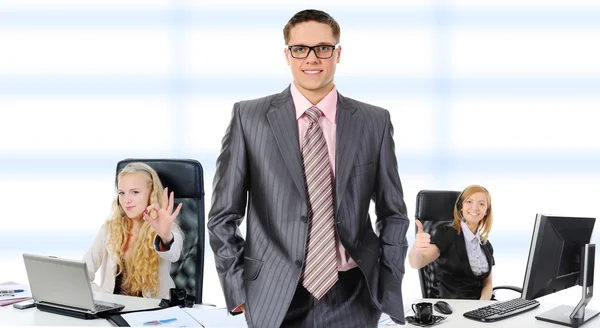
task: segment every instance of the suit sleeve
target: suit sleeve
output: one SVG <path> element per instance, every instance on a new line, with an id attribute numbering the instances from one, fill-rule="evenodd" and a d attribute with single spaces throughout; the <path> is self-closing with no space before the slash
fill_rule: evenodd
<path id="1" fill-rule="evenodd" d="M 159 243 L 161 242 L 160 238 L 157 234 L 154 241 L 154 247 L 157 252 L 159 257 L 171 263 L 177 262 L 180 258 L 181 252 L 183 245 L 183 236 L 181 231 L 175 224 L 172 229 L 173 241 L 169 249 L 164 251 L 160 251 Z"/>
<path id="2" fill-rule="evenodd" d="M 235 104 L 231 121 L 222 142 L 222 148 L 216 164 L 216 170 L 213 183 L 213 189 L 212 204 L 207 225 L 211 247 L 214 253 L 216 267 L 224 294 L 227 307 L 230 312 L 236 307 L 244 303 L 246 298 L 243 279 L 244 263 L 244 242 L 239 227 L 243 219 L 247 202 L 249 168 L 244 137 L 240 117 L 239 104 Z"/>
<path id="3" fill-rule="evenodd" d="M 395 321 L 404 323 L 402 292 L 402 282 L 405 270 L 404 264 L 408 247 L 406 236 L 410 222 L 407 216 L 406 206 L 404 202 L 401 181 L 398 173 L 393 136 L 393 129 L 390 118 L 389 112 L 385 111 L 385 125 L 377 168 L 375 185 L 373 197 L 377 219 L 376 225 L 379 235 L 381 247 L 378 295 L 382 307 L 382 311 L 390 315 Z"/>
<path id="4" fill-rule="evenodd" d="M 445 226 L 441 226 L 436 229 L 434 237 L 432 239 L 434 243 L 438 248 L 440 252 L 440 257 L 443 258 L 448 255 L 448 251 L 452 242 L 453 238 L 452 234 L 456 235 L 457 231 L 452 228 Z"/>

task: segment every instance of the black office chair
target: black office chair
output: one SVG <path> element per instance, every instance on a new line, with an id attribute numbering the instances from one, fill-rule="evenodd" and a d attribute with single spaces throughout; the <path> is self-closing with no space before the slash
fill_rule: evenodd
<path id="1" fill-rule="evenodd" d="M 177 221 L 184 235 L 183 247 L 180 259 L 171 265 L 170 273 L 175 283 L 176 287 L 185 289 L 189 295 L 194 295 L 196 304 L 202 304 L 203 267 L 204 268 L 205 215 L 203 169 L 199 161 L 186 159 L 126 159 L 118 162 L 116 170 L 117 174 L 128 164 L 132 162 L 142 162 L 153 168 L 158 174 L 164 187 L 169 187 L 169 192 L 173 191 L 175 196 L 175 209 L 179 203 L 183 203 L 182 208 L 178 216 Z"/>
<path id="2" fill-rule="evenodd" d="M 439 226 L 450 224 L 454 218 L 454 210 L 456 201 L 460 194 L 459 191 L 423 190 L 417 193 L 415 218 L 421 221 L 424 232 L 431 234 L 434 239 L 434 233 Z M 422 294 L 422 298 L 441 298 L 439 294 L 439 283 L 436 279 L 437 261 L 435 261 L 420 269 L 419 270 L 419 276 Z M 513 286 L 497 286 L 493 288 L 492 299 L 495 299 L 495 291 L 501 289 L 508 289 L 521 293 L 523 289 Z M 415 223 L 415 234 L 417 230 Z"/>

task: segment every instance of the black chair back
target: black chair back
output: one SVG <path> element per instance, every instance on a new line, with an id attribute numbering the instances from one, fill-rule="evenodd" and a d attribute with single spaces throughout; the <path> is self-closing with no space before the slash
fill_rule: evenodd
<path id="1" fill-rule="evenodd" d="M 423 190 L 417 193 L 415 218 L 421 221 L 424 232 L 428 233 L 432 236 L 432 240 L 435 240 L 435 232 L 439 226 L 444 225 L 451 224 L 454 218 L 454 209 L 456 201 L 461 192 L 457 191 Z M 439 291 L 439 285 L 436 277 L 437 261 L 435 261 L 420 269 L 419 270 L 419 276 L 422 294 L 422 298 L 440 298 Z M 415 232 L 418 231 L 415 224 Z"/>
<path id="2" fill-rule="evenodd" d="M 204 188 L 203 169 L 199 161 L 187 159 L 126 159 L 119 162 L 116 169 L 117 175 L 128 164 L 132 162 L 142 162 L 153 168 L 157 173 L 164 187 L 169 187 L 169 192 L 173 191 L 175 196 L 175 209 L 179 203 L 183 204 L 177 220 L 184 236 L 182 252 L 179 261 L 172 264 L 170 272 L 176 287 L 185 289 L 189 295 L 193 295 L 197 304 L 202 304 L 202 294 L 204 259 L 205 231 L 205 211 Z"/>

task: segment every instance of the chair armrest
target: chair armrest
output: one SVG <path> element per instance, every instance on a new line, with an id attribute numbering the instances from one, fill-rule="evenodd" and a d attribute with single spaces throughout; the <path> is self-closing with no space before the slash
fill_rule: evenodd
<path id="1" fill-rule="evenodd" d="M 522 288 L 521 288 L 514 286 L 495 286 L 494 288 L 493 286 L 493 291 L 500 289 L 505 289 L 512 290 L 519 293 L 522 293 Z"/>
<path id="2" fill-rule="evenodd" d="M 496 291 L 501 289 L 505 289 L 514 291 L 520 293 L 518 294 L 522 294 L 522 288 L 521 288 L 514 286 L 495 286 L 493 288 L 491 300 L 497 300 L 496 297 Z"/>

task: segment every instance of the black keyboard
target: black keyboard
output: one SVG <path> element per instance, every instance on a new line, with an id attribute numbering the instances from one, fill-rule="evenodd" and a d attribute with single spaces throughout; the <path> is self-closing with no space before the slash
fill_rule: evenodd
<path id="1" fill-rule="evenodd" d="M 536 300 L 527 300 L 520 298 L 516 298 L 508 301 L 499 302 L 483 307 L 463 313 L 463 316 L 470 319 L 487 322 L 497 321 L 531 310 L 539 306 L 541 304 Z"/>

